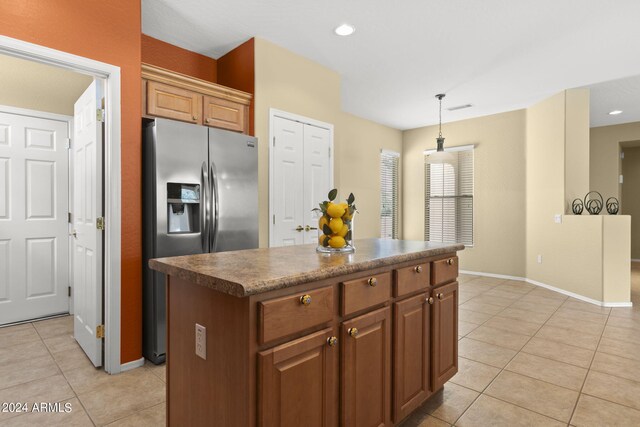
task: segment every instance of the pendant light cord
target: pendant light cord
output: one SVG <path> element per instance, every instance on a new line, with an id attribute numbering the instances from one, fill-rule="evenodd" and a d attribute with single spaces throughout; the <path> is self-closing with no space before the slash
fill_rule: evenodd
<path id="1" fill-rule="evenodd" d="M 442 113 L 441 109 L 442 101 L 442 97 L 439 96 L 438 99 L 439 97 L 439 138 L 442 138 L 441 127 L 441 113 Z"/>

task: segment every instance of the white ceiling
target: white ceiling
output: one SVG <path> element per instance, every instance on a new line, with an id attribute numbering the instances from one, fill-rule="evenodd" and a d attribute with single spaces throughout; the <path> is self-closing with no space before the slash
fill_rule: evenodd
<path id="1" fill-rule="evenodd" d="M 473 108 L 443 113 L 443 121 L 453 121 L 526 107 L 561 90 L 640 74 L 640 0 L 481 0 L 405 0 L 395 1 L 373 0 L 142 0 L 144 33 L 176 45 L 216 58 L 253 36 L 261 37 L 337 71 L 342 77 L 342 102 L 344 111 L 400 129 L 412 128 L 437 123 L 437 104 L 434 95 L 445 91 L 444 108 L 473 103 Z M 333 29 L 345 21 L 357 27 L 355 34 L 344 39 L 333 34 Z"/>
<path id="2" fill-rule="evenodd" d="M 589 86 L 590 92 L 590 126 L 594 127 L 619 124 L 631 122 L 640 121 L 640 76 L 626 78 L 610 81 Z M 615 110 L 621 110 L 623 113 L 616 115 L 609 115 L 608 113 Z"/>

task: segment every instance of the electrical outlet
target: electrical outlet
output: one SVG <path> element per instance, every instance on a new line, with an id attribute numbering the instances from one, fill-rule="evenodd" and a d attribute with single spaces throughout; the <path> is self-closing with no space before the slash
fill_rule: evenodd
<path id="1" fill-rule="evenodd" d="M 203 326 L 196 323 L 195 326 L 195 354 L 205 360 L 206 360 L 206 328 Z"/>
<path id="2" fill-rule="evenodd" d="M 558 224 L 561 224 L 562 222 L 562 215 L 560 214 L 555 214 L 554 217 L 554 222 Z"/>
<path id="3" fill-rule="evenodd" d="M 537 263 L 541 264 L 542 262 L 542 255 L 538 254 L 537 257 Z"/>

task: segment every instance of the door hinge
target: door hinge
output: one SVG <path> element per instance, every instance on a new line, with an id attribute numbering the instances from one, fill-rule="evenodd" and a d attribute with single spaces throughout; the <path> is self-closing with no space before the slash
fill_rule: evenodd
<path id="1" fill-rule="evenodd" d="M 103 109 L 97 109 L 96 112 L 96 120 L 99 122 L 104 122 L 105 120 L 105 110 Z"/>
<path id="2" fill-rule="evenodd" d="M 331 158 L 331 147 L 329 147 L 328 152 L 329 158 Z"/>
<path id="3" fill-rule="evenodd" d="M 98 230 L 104 230 L 105 228 L 105 226 L 104 217 L 98 217 L 96 220 L 96 226 Z"/>
<path id="4" fill-rule="evenodd" d="M 273 145 L 275 148 L 276 138 L 276 137 L 273 137 Z"/>
<path id="5" fill-rule="evenodd" d="M 71 297 L 71 286 L 68 286 L 68 296 Z"/>
<path id="6" fill-rule="evenodd" d="M 275 226 L 276 221 L 275 223 L 275 215 L 273 215 L 273 223 Z"/>
<path id="7" fill-rule="evenodd" d="M 72 224 L 73 223 L 72 220 L 72 213 L 70 212 L 68 212 L 68 223 Z"/>
<path id="8" fill-rule="evenodd" d="M 105 330 L 104 325 L 101 324 L 96 327 L 96 338 L 100 339 L 105 337 L 104 336 Z"/>
<path id="9" fill-rule="evenodd" d="M 66 138 L 66 149 L 71 149 L 71 138 Z"/>

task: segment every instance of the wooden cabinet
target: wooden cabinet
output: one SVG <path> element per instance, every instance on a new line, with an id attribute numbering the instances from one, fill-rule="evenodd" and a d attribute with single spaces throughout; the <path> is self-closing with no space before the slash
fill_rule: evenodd
<path id="1" fill-rule="evenodd" d="M 420 406 L 431 393 L 430 374 L 430 323 L 431 311 L 427 293 L 423 293 L 394 304 L 394 367 L 393 418 L 395 423 L 399 422 Z"/>
<path id="2" fill-rule="evenodd" d="M 432 355 L 432 390 L 437 390 L 456 374 L 458 370 L 458 282 L 454 282 L 435 288 L 432 292 L 432 296 L 434 300 L 432 307 L 433 314 L 432 317 L 431 340 L 433 348 Z"/>
<path id="3" fill-rule="evenodd" d="M 390 403 L 391 379 L 391 310 L 389 306 L 360 316 L 343 323 L 341 334 L 343 344 L 341 362 L 341 426 L 362 427 L 387 426 L 391 425 L 391 407 Z"/>
<path id="4" fill-rule="evenodd" d="M 338 426 L 337 408 L 338 390 L 338 357 L 339 351 L 337 339 L 334 335 L 334 330 L 329 328 L 260 353 L 258 357 L 258 415 L 259 425 L 266 427 L 297 427 L 301 426 L 318 427 Z"/>
<path id="5" fill-rule="evenodd" d="M 142 98 L 143 112 L 144 117 L 161 117 L 230 130 L 245 133 L 249 133 L 249 108 L 252 96 L 247 93 L 147 64 L 142 64 L 143 92 Z"/>
<path id="6" fill-rule="evenodd" d="M 373 275 L 343 282 L 342 287 L 342 314 L 345 316 L 383 303 L 389 300 L 391 296 L 391 272 Z"/>
<path id="7" fill-rule="evenodd" d="M 406 295 L 416 291 L 428 288 L 430 285 L 430 263 L 421 263 L 417 264 L 395 270 L 395 290 L 394 294 L 396 297 Z"/>
<path id="8" fill-rule="evenodd" d="M 458 277 L 458 256 L 453 256 L 447 258 L 432 262 L 433 265 L 431 271 L 431 282 L 432 286 L 438 286 L 454 280 Z"/>

